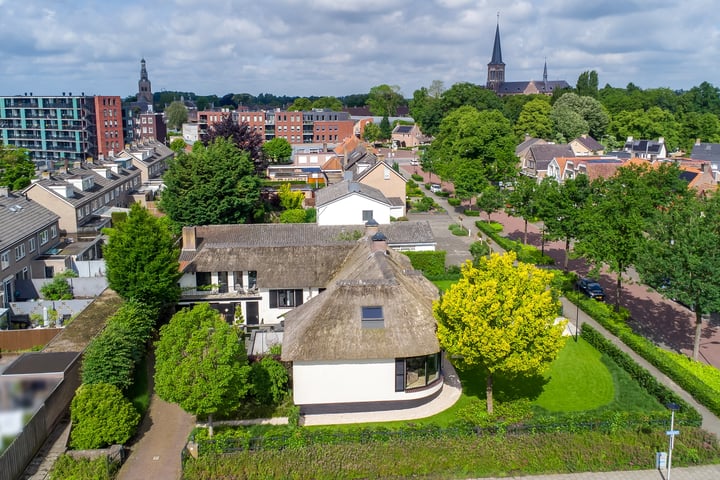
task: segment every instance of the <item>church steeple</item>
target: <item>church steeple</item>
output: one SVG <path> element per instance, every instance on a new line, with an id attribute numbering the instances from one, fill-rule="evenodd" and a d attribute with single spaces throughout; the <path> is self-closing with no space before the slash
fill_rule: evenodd
<path id="1" fill-rule="evenodd" d="M 543 75 L 543 79 L 544 93 L 547 93 L 548 91 L 547 69 L 547 61 L 545 57 Z"/>
<path id="2" fill-rule="evenodd" d="M 138 90 L 137 101 L 152 106 L 153 102 L 153 96 L 151 88 L 151 83 L 148 78 L 146 67 L 146 62 L 144 58 L 141 58 L 141 64 L 140 79 L 138 83 Z"/>
<path id="3" fill-rule="evenodd" d="M 497 92 L 502 84 L 505 80 L 505 65 L 502 60 L 499 26 L 499 11 L 498 14 L 492 57 L 488 67 L 487 88 Z"/>

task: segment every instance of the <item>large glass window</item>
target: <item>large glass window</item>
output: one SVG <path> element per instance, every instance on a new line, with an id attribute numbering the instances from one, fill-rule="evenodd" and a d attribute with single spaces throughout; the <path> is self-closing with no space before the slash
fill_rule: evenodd
<path id="1" fill-rule="evenodd" d="M 277 290 L 270 290 L 270 308 L 290 308 L 298 306 L 303 303 L 303 289 L 279 289 Z"/>
<path id="2" fill-rule="evenodd" d="M 401 391 L 424 387 L 433 383 L 440 378 L 440 352 L 431 355 L 398 359 L 396 361 L 396 391 Z"/>

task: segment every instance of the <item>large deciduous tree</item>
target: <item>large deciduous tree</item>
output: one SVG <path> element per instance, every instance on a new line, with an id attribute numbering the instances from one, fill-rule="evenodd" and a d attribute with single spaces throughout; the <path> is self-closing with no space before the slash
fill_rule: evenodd
<path id="1" fill-rule="evenodd" d="M 367 100 L 367 104 L 372 114 L 376 116 L 384 116 L 391 117 L 396 115 L 398 107 L 405 104 L 405 100 L 400 92 L 400 87 L 396 85 L 392 85 L 382 84 L 371 88 Z"/>
<path id="2" fill-rule="evenodd" d="M 263 138 L 261 134 L 255 131 L 245 122 L 239 122 L 229 114 L 223 116 L 222 120 L 214 124 L 209 127 L 207 133 L 203 138 L 203 143 L 207 146 L 213 143 L 216 139 L 221 138 L 228 139 L 239 149 L 248 153 L 257 171 L 263 170 L 265 165 L 262 153 Z"/>
<path id="3" fill-rule="evenodd" d="M 427 152 L 436 173 L 446 180 L 455 181 L 457 173 L 467 171 L 462 165 L 466 162 L 475 162 L 482 168 L 474 169 L 485 177 L 473 183 L 479 184 L 483 180 L 492 182 L 505 181 L 515 176 L 517 160 L 514 154 L 515 138 L 509 121 L 498 110 L 488 110 L 480 111 L 470 106 L 464 106 L 453 111 L 444 118 L 437 136 Z"/>
<path id="4" fill-rule="evenodd" d="M 188 413 L 208 417 L 212 437 L 212 415 L 228 413 L 236 409 L 251 389 L 250 372 L 244 345 L 236 330 L 222 319 L 219 313 L 206 304 L 199 304 L 191 309 L 185 308 L 173 316 L 169 323 L 160 328 L 160 339 L 156 344 L 156 359 L 155 388 L 160 398 L 177 404 Z"/>
<path id="5" fill-rule="evenodd" d="M 528 222 L 538 216 L 540 199 L 538 197 L 539 186 L 535 179 L 521 174 L 516 181 L 514 187 L 508 196 L 507 200 L 509 205 L 508 212 L 515 216 L 523 217 L 524 225 L 523 243 L 527 244 L 527 230 Z"/>
<path id="6" fill-rule="evenodd" d="M 287 139 L 280 137 L 276 137 L 264 143 L 261 147 L 266 158 L 271 160 L 274 163 L 289 161 L 292 155 L 292 146 Z"/>
<path id="7" fill-rule="evenodd" d="M 515 132 L 520 139 L 527 135 L 533 137 L 544 139 L 551 139 L 553 132 L 553 122 L 550 117 L 552 108 L 547 97 L 532 99 L 523 106 L 514 128 Z"/>
<path id="8" fill-rule="evenodd" d="M 720 255 L 717 254 L 720 235 L 720 196 L 716 194 L 709 197 L 686 196 L 664 209 L 659 210 L 659 213 L 648 226 L 649 239 L 637 262 L 636 267 L 644 283 L 660 287 L 659 292 L 667 298 L 675 299 L 693 308 L 695 316 L 695 327 L 692 359 L 698 360 L 702 328 L 702 315 L 720 311 L 720 280 L 717 275 L 720 270 Z"/>
<path id="9" fill-rule="evenodd" d="M 178 101 L 173 101 L 165 110 L 165 114 L 166 122 L 170 128 L 177 130 L 181 128 L 183 123 L 186 123 L 188 119 L 188 110 L 186 106 L 182 102 Z"/>
<path id="10" fill-rule="evenodd" d="M 581 96 L 574 93 L 566 93 L 559 98 L 553 105 L 551 115 L 557 131 L 567 142 L 586 132 L 596 138 L 600 138 L 605 131 L 610 120 L 608 115 L 600 102 L 589 96 Z"/>
<path id="11" fill-rule="evenodd" d="M 480 258 L 477 267 L 468 262 L 463 266 L 460 280 L 446 291 L 440 300 L 434 303 L 434 313 L 438 323 L 438 337 L 441 345 L 451 357 L 456 358 L 465 368 L 478 369 L 486 375 L 487 409 L 491 414 L 493 410 L 493 376 L 497 373 L 512 375 L 536 375 L 541 373 L 551 361 L 555 359 L 564 342 L 562 335 L 564 323 L 555 323 L 561 305 L 550 288 L 552 273 L 521 262 L 514 266 L 515 254 L 511 252 L 503 255 L 494 254 L 487 258 Z"/>
<path id="12" fill-rule="evenodd" d="M 228 139 L 219 138 L 207 146 L 199 142 L 194 145 L 192 152 L 182 152 L 169 162 L 168 169 L 164 175 L 165 189 L 161 192 L 160 207 L 177 227 L 197 225 L 248 223 L 262 216 L 263 211 L 260 196 L 260 180 L 255 173 L 254 168 L 247 152 L 241 150 Z"/>
<path id="13" fill-rule="evenodd" d="M 159 308 L 176 302 L 180 295 L 180 289 L 177 283 L 181 276 L 178 266 L 179 250 L 174 244 L 174 239 L 166 222 L 151 215 L 148 210 L 138 204 L 132 204 L 128 218 L 107 230 L 108 241 L 103 250 L 106 265 L 108 285 L 124 299 L 128 300 L 132 299 L 152 307 Z"/>
<path id="14" fill-rule="evenodd" d="M 647 244 L 647 234 L 648 220 L 653 218 L 659 209 L 668 207 L 673 201 L 688 194 L 687 185 L 680 179 L 678 167 L 671 164 L 664 164 L 656 168 L 644 164 L 621 167 L 614 176 L 607 180 L 599 179 L 592 183 L 593 193 L 582 219 L 575 250 L 582 255 L 598 268 L 604 265 L 611 271 L 617 274 L 617 292 L 615 302 L 615 309 L 620 310 L 623 277 L 629 267 L 634 266 Z"/>
<path id="15" fill-rule="evenodd" d="M 8 187 L 9 190 L 20 190 L 30 185 L 32 179 L 35 175 L 35 165 L 29 156 L 27 150 L 10 146 L 4 145 L 0 142 L 0 186 Z"/>

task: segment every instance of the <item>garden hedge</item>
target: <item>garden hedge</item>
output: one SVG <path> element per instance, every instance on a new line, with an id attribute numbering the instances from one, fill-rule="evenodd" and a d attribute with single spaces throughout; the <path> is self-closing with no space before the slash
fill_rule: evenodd
<path id="1" fill-rule="evenodd" d="M 414 269 L 422 271 L 425 276 L 431 278 L 440 276 L 445 273 L 445 268 L 446 252 L 442 250 L 436 251 L 404 251 L 403 253 L 408 256 Z"/>

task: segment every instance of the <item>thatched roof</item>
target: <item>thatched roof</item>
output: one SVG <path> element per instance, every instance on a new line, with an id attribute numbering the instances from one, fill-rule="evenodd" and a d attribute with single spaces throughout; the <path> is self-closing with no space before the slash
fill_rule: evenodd
<path id="1" fill-rule="evenodd" d="M 373 247 L 385 243 L 363 238 L 349 253 L 340 270 L 324 292 L 286 314 L 282 358 L 286 361 L 315 361 L 384 359 L 425 355 L 439 351 L 439 344 L 436 335 L 436 323 L 432 313 L 432 303 L 438 294 L 437 289 L 418 272 L 413 270 L 407 257 L 397 252 L 383 249 L 375 252 Z M 384 328 L 362 328 L 362 307 L 382 306 Z"/>
<path id="2" fill-rule="evenodd" d="M 322 287 L 328 284 L 333 276 L 339 269 L 348 253 L 365 233 L 365 227 L 356 225 L 340 226 L 320 226 L 316 224 L 250 224 L 246 225 L 218 225 L 194 227 L 197 246 L 194 251 L 184 244 L 180 257 L 181 268 L 184 272 L 257 271 L 258 285 L 273 288 L 297 288 Z M 390 245 L 435 244 L 429 222 L 419 222 L 397 222 L 382 226 Z"/>

